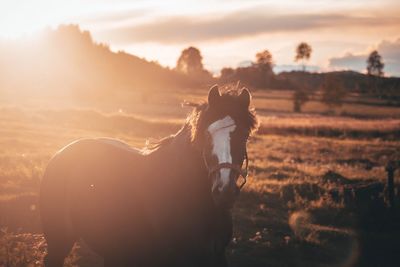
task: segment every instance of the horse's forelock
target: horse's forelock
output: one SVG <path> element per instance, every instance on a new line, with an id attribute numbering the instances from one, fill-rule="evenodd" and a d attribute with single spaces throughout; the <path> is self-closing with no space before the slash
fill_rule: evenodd
<path id="1" fill-rule="evenodd" d="M 191 142 L 196 143 L 199 137 L 199 133 L 204 132 L 207 125 L 204 125 L 205 117 L 207 116 L 208 108 L 208 103 L 203 102 L 195 105 L 190 105 L 194 107 L 192 111 L 187 118 L 186 123 L 190 126 L 191 134 Z M 239 112 L 238 115 L 240 122 L 248 129 L 250 135 L 257 130 L 259 124 L 257 118 L 254 108 L 249 107 L 246 112 Z M 235 89 L 231 89 L 222 93 L 221 97 L 226 105 L 230 106 L 229 109 L 236 110 L 237 100 L 239 96 L 241 91 Z"/>

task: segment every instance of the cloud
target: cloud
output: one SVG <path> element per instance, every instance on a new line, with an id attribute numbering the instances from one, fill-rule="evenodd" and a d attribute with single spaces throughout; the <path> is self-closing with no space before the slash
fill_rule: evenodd
<path id="1" fill-rule="evenodd" d="M 355 55 L 351 53 L 346 53 L 344 56 L 336 57 L 329 59 L 329 66 L 334 68 L 345 69 L 350 69 L 354 70 L 361 71 L 365 70 L 366 66 L 366 60 L 368 55 L 367 54 Z"/>
<path id="2" fill-rule="evenodd" d="M 400 37 L 396 41 L 389 41 L 385 40 L 379 43 L 376 49 L 381 55 L 383 59 L 385 65 L 384 70 L 385 73 L 391 76 L 400 76 Z M 360 53 L 356 54 L 348 53 L 343 56 L 331 58 L 329 61 L 329 67 L 337 69 L 349 69 L 359 71 L 365 71 L 366 67 L 366 61 L 369 53 Z"/>
<path id="3" fill-rule="evenodd" d="M 101 25 L 112 24 L 122 23 L 132 21 L 138 18 L 141 18 L 148 15 L 150 13 L 151 13 L 149 9 L 143 9 L 145 8 L 141 9 L 134 9 L 122 10 L 110 12 L 97 13 L 86 16 L 81 17 L 79 20 L 80 23 L 85 24 Z"/>
<path id="4" fill-rule="evenodd" d="M 138 25 L 132 24 L 105 30 L 99 33 L 107 36 L 111 41 L 123 44 L 128 44 L 134 42 L 155 42 L 167 44 L 172 44 L 238 38 L 245 36 L 252 36 L 266 33 L 287 32 L 294 32 L 308 30 L 314 30 L 326 28 L 336 28 L 336 29 L 356 27 L 370 28 L 392 26 L 400 26 L 400 17 L 394 16 L 395 17 L 388 16 L 384 17 L 370 16 L 357 17 L 352 15 L 334 14 L 298 14 L 274 15 L 272 10 L 265 10 L 263 7 L 262 10 L 258 9 L 244 10 L 223 15 L 214 15 L 214 17 L 198 15 L 194 17 L 180 16 L 164 17 L 145 23 Z"/>

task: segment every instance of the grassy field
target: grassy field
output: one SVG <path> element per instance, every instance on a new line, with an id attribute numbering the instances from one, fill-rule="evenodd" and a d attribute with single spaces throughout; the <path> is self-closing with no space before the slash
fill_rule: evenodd
<path id="1" fill-rule="evenodd" d="M 397 210 L 388 209 L 385 189 L 386 165 L 389 160 L 400 160 L 400 108 L 349 103 L 329 115 L 318 101 L 310 101 L 304 108 L 304 114 L 291 114 L 290 92 L 255 92 L 254 101 L 261 123 L 259 131 L 251 139 L 249 144 L 250 178 L 234 210 L 234 238 L 228 250 L 229 261 L 232 266 L 396 266 L 400 248 L 400 222 Z M 6 104 L 0 108 L 0 266 L 41 266 L 46 245 L 41 234 L 37 200 L 41 176 L 50 157 L 60 148 L 77 138 L 107 136 L 121 139 L 136 147 L 143 147 L 149 138 L 159 138 L 177 131 L 190 109 L 179 105 L 184 100 L 197 101 L 204 98 L 206 91 L 195 91 L 190 94 L 179 92 L 172 94 L 161 93 L 151 96 L 148 103 L 143 104 L 137 96 L 117 96 L 112 105 L 79 104 L 75 105 L 43 105 L 37 101 L 28 100 L 26 105 Z M 65 266 L 101 266 L 101 260 L 81 242 L 75 246 Z"/>

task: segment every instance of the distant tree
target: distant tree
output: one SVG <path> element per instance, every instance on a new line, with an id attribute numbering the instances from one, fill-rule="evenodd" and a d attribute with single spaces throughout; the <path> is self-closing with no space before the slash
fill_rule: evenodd
<path id="1" fill-rule="evenodd" d="M 303 87 L 301 88 L 297 88 L 294 93 L 293 96 L 293 111 L 296 112 L 300 113 L 302 111 L 302 107 L 309 99 L 308 93 L 306 89 Z"/>
<path id="2" fill-rule="evenodd" d="M 263 67 L 267 66 L 271 68 L 273 67 L 273 62 L 272 55 L 267 49 L 256 54 L 256 65 Z"/>
<path id="3" fill-rule="evenodd" d="M 256 54 L 256 61 L 250 69 L 256 77 L 254 81 L 257 87 L 267 87 L 271 81 L 272 78 L 274 74 L 273 73 L 273 60 L 272 55 L 267 49 Z"/>
<path id="4" fill-rule="evenodd" d="M 235 74 L 234 78 L 230 80 L 230 82 L 234 82 L 238 80 L 243 84 L 247 86 L 259 88 L 263 86 L 262 83 L 262 79 L 266 80 L 263 78 L 262 73 L 257 67 L 253 66 L 248 66 L 250 67 L 240 67 L 235 70 Z"/>
<path id="5" fill-rule="evenodd" d="M 221 70 L 220 81 L 223 83 L 235 83 L 238 81 L 244 85 L 251 87 L 260 88 L 265 88 L 272 85 L 275 80 L 275 76 L 273 72 L 273 61 L 272 54 L 267 50 L 265 50 L 260 52 L 255 55 L 255 61 L 251 62 L 250 66 L 245 66 L 239 67 L 235 69 L 231 68 L 224 68 Z"/>
<path id="6" fill-rule="evenodd" d="M 184 49 L 181 54 L 177 62 L 176 69 L 181 72 L 189 75 L 198 74 L 202 72 L 204 70 L 202 62 L 202 57 L 199 49 L 198 49 L 194 47 L 189 47 L 185 49 Z"/>
<path id="7" fill-rule="evenodd" d="M 339 79 L 335 76 L 329 75 L 330 76 L 326 76 L 322 84 L 321 88 L 322 94 L 321 101 L 325 104 L 330 108 L 338 107 L 342 105 L 343 100 L 346 95 L 346 91 Z"/>
<path id="8" fill-rule="evenodd" d="M 176 69 L 177 71 L 186 75 L 190 78 L 191 82 L 198 84 L 202 84 L 205 82 L 209 82 L 213 79 L 212 74 L 208 71 L 204 69 L 202 61 L 202 57 L 199 49 L 193 47 L 189 47 L 184 49 L 181 54 L 177 62 Z"/>
<path id="9" fill-rule="evenodd" d="M 383 69 L 384 67 L 384 63 L 382 62 L 382 58 L 378 51 L 374 50 L 369 55 L 366 62 L 367 62 L 367 73 L 369 77 L 368 81 L 369 83 L 369 92 L 378 97 L 382 97 L 384 95 L 382 91 L 381 80 L 378 78 L 384 75 Z"/>
<path id="10" fill-rule="evenodd" d="M 382 62 L 382 58 L 380 54 L 376 50 L 372 52 L 371 52 L 367 60 L 367 71 L 368 75 L 377 76 L 379 77 L 384 75 L 383 69 L 384 67 L 384 63 Z"/>
<path id="11" fill-rule="evenodd" d="M 312 51 L 312 47 L 308 44 L 304 42 L 302 42 L 297 46 L 296 51 L 295 62 L 298 62 L 300 59 L 302 62 L 302 68 L 304 72 L 306 69 L 306 67 L 305 62 L 309 60 L 311 56 Z"/>
<path id="12" fill-rule="evenodd" d="M 221 73 L 220 77 L 221 81 L 225 83 L 227 82 L 231 82 L 234 78 L 235 74 L 235 70 L 232 68 L 226 67 L 221 70 Z"/>

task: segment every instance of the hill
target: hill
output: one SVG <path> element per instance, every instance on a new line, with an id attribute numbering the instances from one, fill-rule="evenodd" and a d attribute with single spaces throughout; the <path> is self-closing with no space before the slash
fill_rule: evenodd
<path id="1" fill-rule="evenodd" d="M 40 96 L 58 96 L 89 97 L 110 96 L 110 93 L 121 90 L 147 91 L 157 88 L 163 89 L 195 86 L 191 80 L 186 76 L 168 68 L 163 67 L 158 64 L 121 51 L 113 53 L 108 46 L 104 44 L 95 43 L 88 31 L 81 31 L 78 25 L 61 25 L 56 30 L 48 29 L 34 36 L 28 37 L 23 40 L 6 40 L 0 41 L 0 95 L 10 94 L 23 96 L 26 91 L 32 92 Z"/>
<path id="2" fill-rule="evenodd" d="M 384 98 L 392 98 L 394 97 L 400 100 L 400 78 L 394 77 L 379 77 L 371 76 L 357 72 L 351 71 L 339 71 L 323 73 L 313 73 L 298 71 L 292 71 L 290 72 L 283 72 L 275 76 L 278 78 L 276 79 L 289 81 L 293 88 L 291 89 L 297 89 L 297 87 L 305 86 L 308 88 L 316 89 L 320 88 L 324 80 L 328 77 L 333 77 L 340 82 L 346 91 L 365 94 L 372 94 Z"/>
<path id="3" fill-rule="evenodd" d="M 400 78 L 394 77 L 378 77 L 364 74 L 352 71 L 338 71 L 321 73 L 300 71 L 283 72 L 278 74 L 273 73 L 271 66 L 265 65 L 259 65 L 254 63 L 249 66 L 239 67 L 235 69 L 229 68 L 222 69 L 219 79 L 220 83 L 235 83 L 239 81 L 243 84 L 249 87 L 261 89 L 278 89 L 295 90 L 299 89 L 314 92 L 320 90 L 323 83 L 326 79 L 334 79 L 347 93 L 356 93 L 388 100 L 392 104 L 396 104 L 400 103 Z"/>

